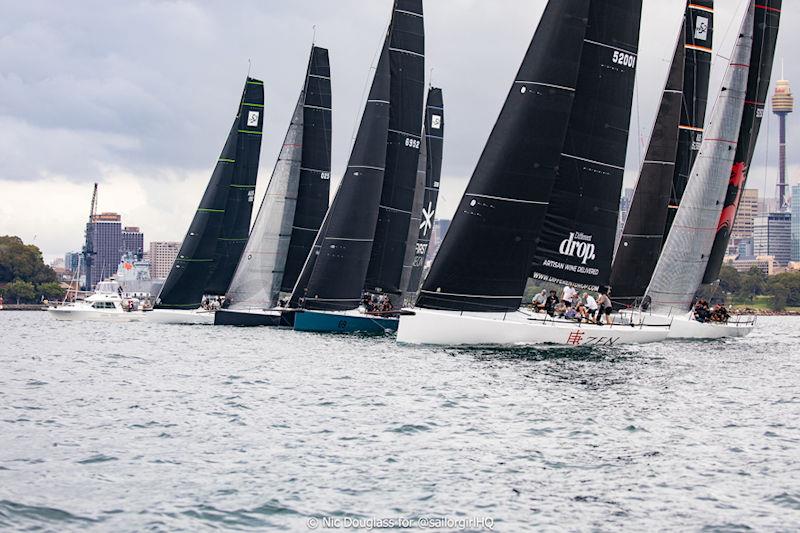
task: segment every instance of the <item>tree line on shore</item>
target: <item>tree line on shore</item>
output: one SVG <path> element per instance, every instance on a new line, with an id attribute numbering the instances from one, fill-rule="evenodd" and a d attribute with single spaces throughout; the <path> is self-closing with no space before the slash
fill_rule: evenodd
<path id="1" fill-rule="evenodd" d="M 726 294 L 728 302 L 742 304 L 753 303 L 758 296 L 765 296 L 771 298 L 770 307 L 775 311 L 783 311 L 788 307 L 800 307 L 800 272 L 789 272 L 768 276 L 758 267 L 753 267 L 748 271 L 741 273 L 729 265 L 724 265 L 720 273 L 719 290 Z"/>
<path id="2" fill-rule="evenodd" d="M 26 245 L 18 236 L 0 236 L 0 294 L 7 303 L 38 303 L 44 300 L 56 300 L 64 297 L 65 291 L 58 282 L 58 277 L 55 271 L 44 263 L 40 249 L 34 245 Z"/>

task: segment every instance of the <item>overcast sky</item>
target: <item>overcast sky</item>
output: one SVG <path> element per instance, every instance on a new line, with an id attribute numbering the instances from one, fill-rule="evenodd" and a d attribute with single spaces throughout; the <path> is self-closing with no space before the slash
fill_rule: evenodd
<path id="1" fill-rule="evenodd" d="M 247 71 L 265 81 L 267 108 L 257 198 L 263 195 L 302 82 L 315 25 L 317 44 L 330 49 L 334 92 L 333 186 L 345 167 L 373 61 L 388 23 L 392 0 L 276 0 L 198 1 L 132 0 L 33 1 L 0 0 L 0 234 L 15 234 L 38 245 L 49 259 L 81 247 L 93 181 L 100 182 L 99 210 L 121 212 L 124 224 L 142 226 L 146 240 L 181 240 L 195 210 L 233 118 Z M 426 0 L 427 62 L 431 83 L 444 89 L 447 126 L 440 215 L 451 216 L 470 176 L 545 6 L 544 0 Z M 684 0 L 644 0 L 640 55 L 626 185 L 633 186 L 657 106 L 685 4 Z M 717 0 L 716 63 L 712 93 L 716 93 L 746 0 Z M 777 121 L 770 113 L 762 131 L 750 183 L 774 195 L 777 155 Z M 800 42 L 797 1 L 785 4 L 777 58 Z M 800 183 L 800 153 L 790 148 L 800 141 L 800 117 L 789 118 L 791 183 Z M 791 56 L 786 62 L 786 77 L 800 86 L 800 64 Z M 773 81 L 781 76 L 778 58 Z"/>

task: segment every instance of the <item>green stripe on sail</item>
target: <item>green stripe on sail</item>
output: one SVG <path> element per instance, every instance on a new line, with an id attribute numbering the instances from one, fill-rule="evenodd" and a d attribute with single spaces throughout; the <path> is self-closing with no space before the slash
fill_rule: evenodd
<path id="1" fill-rule="evenodd" d="M 264 108 L 264 104 L 251 103 L 243 102 L 242 105 L 247 106 L 262 108 Z"/>
<path id="2" fill-rule="evenodd" d="M 237 162 L 233 159 L 220 158 L 218 161 L 218 162 L 229 163 L 233 163 Z"/>
<path id="3" fill-rule="evenodd" d="M 262 135 L 262 132 L 258 131 L 242 130 L 238 130 L 238 133 L 243 133 L 257 135 Z"/>
<path id="4" fill-rule="evenodd" d="M 233 188 L 246 189 L 254 189 L 257 187 L 254 185 L 246 185 L 232 184 L 229 186 Z"/>
<path id="5" fill-rule="evenodd" d="M 256 85 L 262 85 L 263 87 L 263 82 L 261 81 L 253 80 L 249 80 L 248 79 L 247 84 Z"/>
<path id="6" fill-rule="evenodd" d="M 199 207 L 198 212 L 217 213 L 223 213 L 226 211 L 224 210 L 216 209 L 200 208 Z"/>

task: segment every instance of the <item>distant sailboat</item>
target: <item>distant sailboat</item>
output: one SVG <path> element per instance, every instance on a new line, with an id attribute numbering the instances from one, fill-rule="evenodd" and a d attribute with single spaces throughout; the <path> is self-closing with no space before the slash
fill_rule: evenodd
<path id="1" fill-rule="evenodd" d="M 405 291 L 404 302 L 412 303 L 416 299 L 420 287 L 422 276 L 436 218 L 441 178 L 445 124 L 444 117 L 444 106 L 442 90 L 438 88 L 430 88 L 428 93 L 423 134 L 423 141 L 420 152 L 417 176 L 418 180 L 411 223 L 409 230 L 408 243 L 401 286 Z"/>
<path id="2" fill-rule="evenodd" d="M 290 306 L 298 309 L 293 321 L 296 330 L 326 332 L 380 332 L 397 328 L 397 318 L 386 318 L 378 314 L 367 314 L 359 310 L 365 293 L 379 294 L 395 301 L 398 308 L 402 292 L 401 280 L 416 187 L 424 93 L 424 32 L 422 0 L 396 0 L 389 29 L 385 40 L 346 172 L 290 299 Z"/>
<path id="3" fill-rule="evenodd" d="M 667 327 L 596 326 L 532 315 L 519 310 L 528 276 L 552 282 L 563 281 L 592 288 L 606 283 L 609 273 L 624 166 L 638 49 L 641 0 L 558 0 L 549 2 L 498 119 L 424 284 L 412 316 L 401 316 L 398 341 L 416 344 L 473 345 L 559 344 L 577 346 L 659 341 L 667 337 Z"/>
<path id="4" fill-rule="evenodd" d="M 216 313 L 215 324 L 244 326 L 263 325 L 290 325 L 291 314 L 285 314 L 280 311 L 281 295 L 287 297 L 294 287 L 304 262 L 310 251 L 328 207 L 331 163 L 331 84 L 329 54 L 327 49 L 313 46 L 304 82 L 286 137 L 248 241 L 226 296 L 229 302 L 227 308 Z"/>

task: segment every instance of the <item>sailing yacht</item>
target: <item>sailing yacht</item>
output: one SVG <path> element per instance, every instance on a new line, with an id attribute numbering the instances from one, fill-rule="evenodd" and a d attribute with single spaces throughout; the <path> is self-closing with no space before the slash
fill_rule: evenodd
<path id="1" fill-rule="evenodd" d="M 289 306 L 294 312 L 294 328 L 298 331 L 383 333 L 397 329 L 397 310 L 402 306 L 404 261 L 410 235 L 416 244 L 417 236 L 411 231 L 417 186 L 423 115 L 424 85 L 424 21 L 421 0 L 395 0 L 390 24 L 375 71 L 370 91 L 345 174 L 289 300 Z M 389 300 L 394 311 L 370 311 L 373 297 L 385 305 Z"/>
<path id="2" fill-rule="evenodd" d="M 328 207 L 331 164 L 331 109 L 332 103 L 329 52 L 324 48 L 312 46 L 304 83 L 277 162 L 243 254 L 226 295 L 228 306 L 215 314 L 215 324 L 242 326 L 291 326 L 294 315 L 279 304 L 293 289 L 305 261 L 311 249 Z"/>
<path id="3" fill-rule="evenodd" d="M 610 270 L 620 191 L 622 184 L 636 68 L 642 0 L 550 0 L 500 114 L 421 291 L 415 307 L 400 318 L 398 341 L 411 344 L 482 345 L 556 344 L 570 346 L 584 346 L 655 342 L 667 338 L 669 326 L 650 326 L 643 323 L 606 326 L 554 319 L 519 309 L 528 277 L 547 282 L 567 283 L 587 289 L 604 285 Z"/>
<path id="4" fill-rule="evenodd" d="M 768 4 L 750 2 L 745 14 L 731 61 L 704 140 L 673 223 L 645 293 L 640 310 L 648 320 L 669 318 L 673 321 L 669 338 L 711 339 L 746 336 L 755 328 L 755 319 L 751 317 L 735 317 L 727 322 L 698 322 L 690 310 L 697 291 L 704 282 L 714 281 L 719 271 L 724 253 L 718 249 L 726 247 L 739 199 L 754 151 L 769 85 L 779 24 L 781 2 L 777 0 Z"/>
<path id="5" fill-rule="evenodd" d="M 51 312 L 63 319 L 89 319 L 111 315 L 119 321 L 140 321 L 171 324 L 213 324 L 215 311 L 227 289 L 247 240 L 259 162 L 263 124 L 264 92 L 262 81 L 248 77 L 237 110 L 236 116 L 221 154 L 171 270 L 156 300 L 155 309 L 122 306 L 104 287 L 88 305 L 68 305 Z"/>

